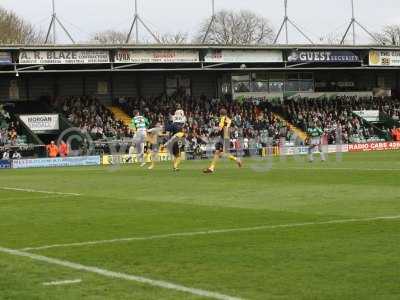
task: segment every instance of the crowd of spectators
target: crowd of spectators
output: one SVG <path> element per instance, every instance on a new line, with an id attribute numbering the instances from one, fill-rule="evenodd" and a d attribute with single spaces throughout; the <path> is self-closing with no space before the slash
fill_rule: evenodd
<path id="1" fill-rule="evenodd" d="M 105 106 L 101 104 L 99 100 L 94 97 L 84 96 L 79 97 L 55 98 L 52 104 L 56 107 L 59 112 L 63 113 L 72 124 L 80 128 L 82 133 L 88 133 L 94 140 L 109 139 L 121 139 L 125 137 L 132 137 L 132 131 L 120 121 L 115 119 L 111 111 L 108 110 Z"/>
<path id="2" fill-rule="evenodd" d="M 230 117 L 232 118 L 231 137 L 231 144 L 232 148 L 240 148 L 240 146 L 245 146 L 252 141 L 262 142 L 264 144 L 276 144 L 282 140 L 290 140 L 293 134 L 284 121 L 279 120 L 272 112 L 271 107 L 268 103 L 240 102 L 210 98 L 203 96 L 196 98 L 184 96 L 180 97 L 168 97 L 164 95 L 157 97 L 153 97 L 121 98 L 117 99 L 118 104 L 129 114 L 135 109 L 139 109 L 149 120 L 153 127 L 157 123 L 165 125 L 168 129 L 168 125 L 177 106 L 179 104 L 185 112 L 187 119 L 186 130 L 188 133 L 188 143 L 192 145 L 191 148 L 196 148 L 202 144 L 208 143 L 212 138 L 216 136 L 216 128 L 218 127 L 219 117 L 218 113 L 221 108 L 226 108 Z M 239 145 L 241 140 L 245 145 Z"/>
<path id="3" fill-rule="evenodd" d="M 335 144 L 340 140 L 344 143 L 354 143 L 372 141 L 381 139 L 377 135 L 377 130 L 384 135 L 389 134 L 388 129 L 380 128 L 378 123 L 375 127 L 363 119 L 355 114 L 354 111 L 371 110 L 379 111 L 379 115 L 384 115 L 394 120 L 398 119 L 400 112 L 400 100 L 392 98 L 369 98 L 347 97 L 340 97 L 332 99 L 311 99 L 307 98 L 288 100 L 285 101 L 282 109 L 285 116 L 290 122 L 306 132 L 310 126 L 315 125 L 322 128 L 324 130 L 326 141 L 330 144 Z"/>
<path id="4" fill-rule="evenodd" d="M 306 98 L 286 100 L 281 104 L 254 101 L 244 102 L 209 98 L 204 96 L 198 97 L 160 95 L 159 97 L 123 97 L 116 99 L 114 104 L 118 104 L 128 115 L 132 115 L 133 110 L 137 109 L 150 120 L 151 127 L 162 125 L 168 128 L 178 103 L 186 113 L 187 120 L 186 129 L 188 133 L 186 143 L 192 150 L 199 149 L 204 145 L 212 143 L 212 140 L 217 134 L 219 108 L 226 108 L 232 119 L 231 136 L 231 145 L 232 149 L 241 148 L 260 147 L 264 145 L 270 145 L 274 146 L 284 143 L 288 145 L 301 145 L 302 141 L 294 135 L 292 130 L 285 121 L 279 119 L 272 111 L 278 111 L 292 124 L 306 132 L 311 125 L 316 125 L 324 129 L 324 137 L 327 143 L 334 144 L 338 142 L 339 138 L 341 143 L 354 143 L 381 140 L 376 131 L 383 132 L 396 139 L 398 135 L 392 130 L 379 128 L 379 125 L 373 126 L 357 115 L 353 111 L 376 110 L 395 121 L 400 119 L 400 101 L 393 98 L 374 98 L 340 97 L 332 99 L 310 99 Z M 68 119 L 71 123 L 80 128 L 82 132 L 90 134 L 94 140 L 120 140 L 124 138 L 131 138 L 133 134 L 132 130 L 114 117 L 112 113 L 94 97 L 82 96 L 82 97 L 57 98 L 53 103 Z"/>
<path id="5" fill-rule="evenodd" d="M 18 131 L 20 131 L 20 127 L 18 122 L 13 121 L 9 113 L 5 110 L 4 106 L 0 105 L 0 146 L 13 146 L 17 145 Z"/>

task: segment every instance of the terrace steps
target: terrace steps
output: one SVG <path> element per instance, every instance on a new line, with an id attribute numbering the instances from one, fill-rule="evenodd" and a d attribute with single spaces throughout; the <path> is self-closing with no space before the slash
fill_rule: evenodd
<path id="1" fill-rule="evenodd" d="M 116 106 L 108 106 L 107 109 L 111 111 L 114 115 L 115 118 L 120 121 L 124 123 L 123 124 L 129 127 L 131 124 L 131 120 L 132 118 L 125 113 L 122 109 Z"/>
<path id="2" fill-rule="evenodd" d="M 289 122 L 283 117 L 279 114 L 277 113 L 273 113 L 274 116 L 278 119 L 285 122 L 293 131 L 300 139 L 304 141 L 306 140 L 308 136 L 307 135 L 304 131 L 299 128 L 295 126 Z"/>

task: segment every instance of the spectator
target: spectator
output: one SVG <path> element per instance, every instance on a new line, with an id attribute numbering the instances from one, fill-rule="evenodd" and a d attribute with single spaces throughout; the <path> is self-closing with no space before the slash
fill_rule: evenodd
<path id="1" fill-rule="evenodd" d="M 243 144 L 244 156 L 248 157 L 249 155 L 250 157 L 249 146 L 249 140 L 246 136 L 243 141 Z"/>
<path id="2" fill-rule="evenodd" d="M 12 157 L 12 159 L 21 159 L 22 157 L 20 153 L 16 150 L 13 154 Z"/>
<path id="3" fill-rule="evenodd" d="M 47 148 L 47 152 L 49 157 L 54 158 L 58 156 L 59 151 L 57 146 L 54 141 L 50 141 L 52 142 L 45 148 Z"/>
<path id="4" fill-rule="evenodd" d="M 69 148 L 67 144 L 63 141 L 61 141 L 61 145 L 59 147 L 59 153 L 61 157 L 67 157 L 69 154 Z"/>
<path id="5" fill-rule="evenodd" d="M 5 150 L 5 152 L 3 154 L 2 159 L 5 160 L 9 160 L 10 159 L 10 155 L 9 150 Z"/>
<path id="6" fill-rule="evenodd" d="M 394 141 L 400 141 L 400 128 L 397 128 L 394 126 L 391 131 L 391 135 Z"/>

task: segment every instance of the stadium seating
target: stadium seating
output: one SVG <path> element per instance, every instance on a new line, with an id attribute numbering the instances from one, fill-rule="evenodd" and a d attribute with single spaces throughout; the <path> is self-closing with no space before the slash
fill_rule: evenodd
<path id="1" fill-rule="evenodd" d="M 158 122 L 167 125 L 170 120 L 170 117 L 174 112 L 177 105 L 179 103 L 186 113 L 188 121 L 187 128 L 189 135 L 189 142 L 193 137 L 198 137 L 202 142 L 207 143 L 210 137 L 213 137 L 215 129 L 218 125 L 218 112 L 221 107 L 227 108 L 228 112 L 232 119 L 233 123 L 231 135 L 231 141 L 233 145 L 235 140 L 246 138 L 251 139 L 253 143 L 266 144 L 278 144 L 282 139 L 289 143 L 294 133 L 289 129 L 285 120 L 281 120 L 273 113 L 269 103 L 263 103 L 259 105 L 248 102 L 242 103 L 223 100 L 210 99 L 203 96 L 198 98 L 184 97 L 171 97 L 161 96 L 149 98 L 140 97 L 136 98 L 124 97 L 115 101 L 126 113 L 131 115 L 134 109 L 138 109 L 146 115 L 154 126 Z"/>
<path id="2" fill-rule="evenodd" d="M 305 98 L 293 100 L 286 100 L 282 108 L 283 115 L 291 122 L 306 132 L 311 124 L 316 124 L 324 129 L 329 144 L 336 144 L 338 129 L 341 133 L 342 142 L 347 143 L 356 143 L 386 140 L 389 136 L 389 128 L 381 121 L 373 123 L 356 115 L 353 111 L 368 110 L 377 110 L 388 115 L 395 117 L 399 115 L 399 100 L 390 98 L 367 98 L 342 97 L 331 99 L 311 99 Z"/>
<path id="3" fill-rule="evenodd" d="M 80 96 L 75 97 L 61 98 L 53 99 L 52 104 L 55 109 L 66 116 L 69 122 L 78 127 L 84 133 L 88 133 L 95 140 L 119 140 L 128 137 L 132 137 L 132 133 L 128 126 L 114 117 L 113 113 L 100 103 L 100 101 L 94 97 Z"/>

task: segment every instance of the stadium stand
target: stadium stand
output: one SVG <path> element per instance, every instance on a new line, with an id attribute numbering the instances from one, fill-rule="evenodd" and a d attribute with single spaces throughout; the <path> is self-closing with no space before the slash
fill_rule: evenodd
<path id="1" fill-rule="evenodd" d="M 257 139 L 264 133 L 270 138 L 271 144 L 278 143 L 281 138 L 290 141 L 293 136 L 293 132 L 288 127 L 285 121 L 280 119 L 272 113 L 271 105 L 268 103 L 263 103 L 258 105 L 250 102 L 236 102 L 225 100 L 214 99 L 203 96 L 197 98 L 191 97 L 171 97 L 161 96 L 157 97 L 140 97 L 136 98 L 128 97 L 114 101 L 129 115 L 136 108 L 143 112 L 150 121 L 153 127 L 157 123 L 165 124 L 167 127 L 174 110 L 179 103 L 186 113 L 188 121 L 186 129 L 189 134 L 189 140 L 194 137 L 199 137 L 202 141 L 207 142 L 209 137 L 213 137 L 214 130 L 217 125 L 218 119 L 217 115 L 220 108 L 227 108 L 229 114 L 232 118 L 234 124 L 231 134 L 231 139 L 232 143 L 240 138 Z"/>
<path id="2" fill-rule="evenodd" d="M 18 120 L 11 114 L 7 111 L 2 104 L 0 107 L 0 146 L 16 146 L 23 145 L 27 144 L 27 137 L 21 134 L 22 132 L 21 126 Z"/>
<path id="3" fill-rule="evenodd" d="M 105 107 L 95 96 L 78 96 L 63 98 L 55 98 L 52 102 L 54 107 L 68 118 L 70 122 L 81 129 L 83 133 L 89 133 L 94 140 L 111 141 L 116 141 L 132 137 L 132 132 L 129 128 L 130 118 L 134 109 L 139 109 L 149 120 L 152 126 L 162 124 L 167 128 L 177 104 L 180 104 L 186 113 L 188 121 L 186 127 L 188 134 L 186 142 L 188 151 L 193 151 L 202 145 L 211 144 L 211 140 L 214 136 L 214 130 L 217 125 L 217 112 L 222 107 L 226 107 L 233 121 L 231 133 L 231 149 L 240 148 L 238 142 L 244 140 L 254 148 L 261 148 L 266 145 L 277 146 L 283 143 L 288 146 L 295 145 L 304 145 L 308 127 L 312 124 L 316 124 L 324 128 L 326 143 L 331 144 L 337 143 L 337 133 L 339 128 L 341 133 L 341 143 L 356 143 L 386 140 L 391 137 L 396 140 L 397 136 L 384 122 L 371 123 L 357 115 L 353 111 L 366 110 L 379 110 L 381 114 L 395 122 L 399 119 L 399 100 L 392 98 L 371 98 L 345 97 L 312 99 L 304 98 L 285 100 L 283 104 L 252 101 L 242 102 L 214 99 L 204 96 L 197 97 L 160 95 L 156 97 L 120 97 L 114 101 L 114 106 Z"/>
<path id="4" fill-rule="evenodd" d="M 95 140 L 119 140 L 126 137 L 132 137 L 132 133 L 128 126 L 114 117 L 113 113 L 100 103 L 100 101 L 94 97 L 86 96 L 73 96 L 65 98 L 56 98 L 52 100 L 52 104 L 55 109 L 66 117 L 70 123 L 80 128 L 83 133 L 88 133 Z"/>
<path id="5" fill-rule="evenodd" d="M 120 107 L 116 106 L 107 106 L 107 109 L 111 111 L 114 116 L 115 119 L 122 122 L 124 125 L 129 127 L 131 123 L 131 117 L 123 111 Z"/>
<path id="6" fill-rule="evenodd" d="M 221 107 L 227 108 L 233 122 L 231 133 L 231 151 L 260 152 L 265 146 L 302 146 L 306 144 L 306 133 L 310 124 L 317 124 L 324 129 L 325 142 L 329 144 L 338 144 L 337 132 L 341 133 L 341 143 L 358 143 L 400 139 L 398 127 L 400 104 L 397 98 L 374 98 L 344 97 L 311 99 L 307 98 L 287 99 L 282 103 L 262 101 L 235 101 L 224 99 L 215 99 L 204 96 L 197 97 L 160 95 L 155 97 L 118 97 L 112 106 L 105 106 L 96 96 L 78 96 L 43 98 L 33 104 L 23 102 L 0 109 L 0 145 L 23 145 L 27 143 L 27 137 L 23 135 L 17 118 L 13 117 L 21 111 L 35 113 L 59 112 L 70 127 L 77 126 L 83 134 L 89 134 L 96 143 L 96 152 L 109 153 L 110 143 L 117 143 L 118 147 L 131 141 L 134 132 L 129 128 L 132 111 L 137 108 L 149 119 L 152 128 L 160 123 L 168 129 L 173 114 L 177 105 L 181 105 L 187 116 L 186 130 L 188 134 L 185 143 L 187 152 L 192 157 L 204 157 L 204 152 L 212 152 L 213 139 L 216 135 L 215 130 L 218 125 L 218 112 Z M 354 111 L 376 110 L 380 111 L 379 122 L 371 122 L 355 114 Z M 86 152 L 81 149 L 81 154 Z"/>
<path id="7" fill-rule="evenodd" d="M 332 99 L 323 98 L 321 99 L 312 99 L 304 98 L 293 100 L 286 100 L 282 108 L 284 116 L 291 122 L 306 132 L 311 124 L 316 124 L 324 129 L 328 144 L 336 144 L 338 129 L 341 133 L 341 138 L 344 143 L 355 143 L 377 141 L 385 140 L 385 137 L 389 137 L 390 130 L 381 119 L 383 115 L 389 116 L 394 120 L 398 117 L 399 109 L 399 100 L 394 98 L 368 98 L 346 97 L 340 97 Z M 378 110 L 380 113 L 380 120 L 373 124 L 362 118 L 353 112 L 362 110 Z"/>

